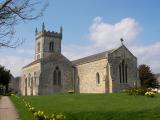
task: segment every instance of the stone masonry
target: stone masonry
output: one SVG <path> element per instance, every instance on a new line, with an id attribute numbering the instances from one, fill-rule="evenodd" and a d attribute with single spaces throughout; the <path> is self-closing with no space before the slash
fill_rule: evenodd
<path id="1" fill-rule="evenodd" d="M 62 92 L 66 92 L 70 90 L 74 90 L 75 92 L 82 93 L 107 93 L 118 92 L 126 88 L 131 87 L 140 86 L 139 79 L 137 73 L 137 59 L 123 44 L 118 48 L 100 53 L 82 58 L 77 60 L 71 61 L 66 58 L 61 52 L 62 28 L 60 28 L 60 32 L 54 32 L 46 31 L 43 23 L 41 32 L 36 29 L 35 36 L 36 34 L 35 41 L 36 44 L 35 49 L 35 60 L 22 68 L 22 73 L 20 83 L 20 91 L 21 95 L 35 95 L 50 94 Z"/>

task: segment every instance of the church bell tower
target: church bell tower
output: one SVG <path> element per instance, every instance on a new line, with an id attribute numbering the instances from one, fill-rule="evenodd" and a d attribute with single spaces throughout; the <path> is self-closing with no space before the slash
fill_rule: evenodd
<path id="1" fill-rule="evenodd" d="M 55 53 L 56 54 L 61 54 L 61 48 L 62 32 L 62 27 L 60 27 L 60 32 L 48 31 L 46 31 L 44 23 L 43 22 L 41 31 L 38 31 L 36 27 L 35 34 L 35 60 L 36 60 L 47 57 L 48 56 L 51 54 Z"/>

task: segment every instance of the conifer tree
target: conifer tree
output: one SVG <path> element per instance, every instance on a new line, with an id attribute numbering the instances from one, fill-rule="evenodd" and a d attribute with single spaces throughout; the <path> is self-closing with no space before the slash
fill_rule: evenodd
<path id="1" fill-rule="evenodd" d="M 155 88 L 157 86 L 157 82 L 155 77 L 150 68 L 150 67 L 144 64 L 140 65 L 139 65 L 138 71 L 139 69 L 139 77 L 141 82 L 141 86 L 144 87 L 150 87 Z"/>

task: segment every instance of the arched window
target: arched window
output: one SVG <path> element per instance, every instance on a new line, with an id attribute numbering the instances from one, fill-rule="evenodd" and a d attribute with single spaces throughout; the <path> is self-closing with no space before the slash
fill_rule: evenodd
<path id="1" fill-rule="evenodd" d="M 127 65 L 123 59 L 122 63 L 120 63 L 119 68 L 119 75 L 120 83 L 128 83 L 128 79 L 127 81 L 128 77 L 128 72 L 127 74 L 128 69 Z"/>
<path id="2" fill-rule="evenodd" d="M 121 67 L 121 63 L 119 66 L 119 73 L 120 83 L 122 83 L 122 79 L 121 76 L 122 72 Z"/>
<path id="3" fill-rule="evenodd" d="M 50 42 L 49 45 L 49 51 L 54 51 L 54 42 Z"/>
<path id="4" fill-rule="evenodd" d="M 96 84 L 100 84 L 100 76 L 98 72 L 96 75 Z"/>
<path id="5" fill-rule="evenodd" d="M 126 83 L 128 83 L 127 78 L 128 80 L 128 75 L 127 70 L 127 68 L 128 70 L 127 65 L 125 65 L 125 77 Z"/>
<path id="6" fill-rule="evenodd" d="M 122 75 L 123 83 L 125 83 L 125 63 L 123 59 L 122 64 Z"/>
<path id="7" fill-rule="evenodd" d="M 53 81 L 53 85 L 57 85 L 57 73 L 55 69 L 54 74 Z"/>
<path id="8" fill-rule="evenodd" d="M 37 52 L 40 52 L 40 43 L 38 43 L 37 46 Z"/>
<path id="9" fill-rule="evenodd" d="M 53 85 L 59 85 L 60 87 L 61 83 L 61 72 L 58 66 L 57 66 L 54 71 L 53 76 Z"/>
<path id="10" fill-rule="evenodd" d="M 58 74 L 58 85 L 61 85 L 61 71 L 59 69 Z"/>

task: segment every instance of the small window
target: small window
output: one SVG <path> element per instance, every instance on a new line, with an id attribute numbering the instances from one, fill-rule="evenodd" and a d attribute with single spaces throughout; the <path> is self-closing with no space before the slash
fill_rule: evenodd
<path id="1" fill-rule="evenodd" d="M 37 46 L 37 52 L 40 52 L 40 43 L 38 43 Z"/>
<path id="2" fill-rule="evenodd" d="M 53 74 L 53 85 L 57 85 L 61 86 L 61 72 L 58 66 L 57 66 L 54 71 Z"/>
<path id="3" fill-rule="evenodd" d="M 96 75 L 96 84 L 100 84 L 100 76 L 98 72 Z"/>
<path id="4" fill-rule="evenodd" d="M 53 51 L 54 49 L 54 42 L 50 42 L 49 45 L 49 51 Z"/>

